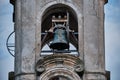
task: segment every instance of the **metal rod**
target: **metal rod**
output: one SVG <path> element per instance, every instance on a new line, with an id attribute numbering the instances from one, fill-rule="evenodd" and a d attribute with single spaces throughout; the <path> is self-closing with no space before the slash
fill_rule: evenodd
<path id="1" fill-rule="evenodd" d="M 54 52 L 79 52 L 76 50 L 68 50 L 70 51 L 66 50 L 61 50 L 57 51 Z M 51 50 L 42 50 L 41 53 L 50 53 L 54 51 Z"/>

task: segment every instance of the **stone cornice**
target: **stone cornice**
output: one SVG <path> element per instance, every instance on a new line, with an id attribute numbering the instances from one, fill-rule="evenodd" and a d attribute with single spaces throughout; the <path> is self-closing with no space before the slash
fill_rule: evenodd
<path id="1" fill-rule="evenodd" d="M 104 0 L 105 4 L 108 3 L 108 0 Z"/>
<path id="2" fill-rule="evenodd" d="M 10 3 L 13 5 L 15 5 L 15 0 L 10 0 Z"/>
<path id="3" fill-rule="evenodd" d="M 15 4 L 15 0 L 10 0 L 10 2 L 13 6 Z M 108 0 L 104 0 L 105 4 L 108 3 Z"/>

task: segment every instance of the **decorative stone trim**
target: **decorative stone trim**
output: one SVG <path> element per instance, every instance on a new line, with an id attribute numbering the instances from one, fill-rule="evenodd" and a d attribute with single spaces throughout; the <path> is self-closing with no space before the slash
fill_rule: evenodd
<path id="1" fill-rule="evenodd" d="M 81 61 L 78 57 L 68 54 L 62 54 L 58 53 L 60 54 L 56 53 L 58 54 L 49 55 L 45 57 L 44 58 L 39 60 L 36 65 L 36 71 L 44 74 L 38 75 L 40 76 L 39 80 L 48 80 L 53 77 L 58 76 L 68 77 L 70 80 L 81 80 L 79 76 L 78 77 L 77 72 L 82 72 L 83 70 L 84 69 L 82 59 Z"/>
<path id="2" fill-rule="evenodd" d="M 69 69 L 65 68 L 61 68 L 63 67 L 59 68 L 53 68 L 46 71 L 40 76 L 38 80 L 49 80 L 54 77 L 58 76 L 62 76 L 68 78 L 70 80 L 81 80 L 79 76 L 74 72 Z"/>

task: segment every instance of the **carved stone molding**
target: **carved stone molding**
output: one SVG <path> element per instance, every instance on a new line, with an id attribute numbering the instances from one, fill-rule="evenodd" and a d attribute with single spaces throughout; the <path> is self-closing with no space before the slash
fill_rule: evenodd
<path id="1" fill-rule="evenodd" d="M 49 79 L 51 75 L 51 77 L 58 76 L 64 76 L 65 78 L 67 75 L 69 79 L 70 77 L 70 80 L 82 80 L 78 77 L 77 72 L 82 72 L 84 68 L 83 65 L 83 61 L 81 60 L 77 57 L 72 55 L 66 54 L 62 54 L 58 53 L 60 54 L 56 53 L 58 54 L 49 55 L 45 57 L 44 58 L 39 60 L 36 65 L 36 71 L 44 74 L 39 75 L 40 77 L 40 79 L 38 80 L 50 80 L 46 78 L 46 75 Z M 65 75 L 66 75 L 65 77 L 64 75 Z"/>

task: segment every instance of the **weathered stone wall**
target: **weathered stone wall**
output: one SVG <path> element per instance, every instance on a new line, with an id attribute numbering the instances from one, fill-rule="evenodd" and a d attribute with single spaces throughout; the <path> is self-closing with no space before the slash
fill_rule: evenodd
<path id="1" fill-rule="evenodd" d="M 35 1 L 33 0 L 16 0 L 15 11 L 15 43 L 16 41 L 15 45 L 16 47 L 15 54 L 15 74 L 16 80 L 28 80 L 29 77 L 29 80 L 34 80 L 35 76 L 34 77 L 35 69 L 34 70 L 35 62 L 35 27 L 36 29 L 35 22 Z"/>
<path id="2" fill-rule="evenodd" d="M 104 21 L 103 23 L 104 19 L 104 14 L 103 10 L 104 6 L 104 1 L 100 0 L 84 0 L 84 5 L 83 3 L 84 9 L 83 8 L 84 12 L 84 55 L 85 71 L 86 73 L 84 77 L 85 77 L 85 80 L 105 80 L 105 61 L 104 44 L 104 25 L 103 27 Z"/>
<path id="3" fill-rule="evenodd" d="M 16 0 L 15 5 L 15 35 L 16 39 L 15 40 L 16 42 L 15 47 L 16 45 L 15 58 L 15 74 L 16 80 L 36 80 L 35 69 L 35 65 L 37 61 L 42 57 L 40 57 L 41 41 L 41 27 L 42 17 L 47 9 L 51 6 L 57 4 L 62 4 L 66 5 L 70 7 L 76 12 L 78 21 L 79 42 L 79 49 L 80 57 L 84 62 L 85 69 L 85 73 L 83 79 L 84 80 L 105 80 L 105 75 L 104 77 L 105 71 L 105 63 L 104 44 L 104 0 Z"/>

